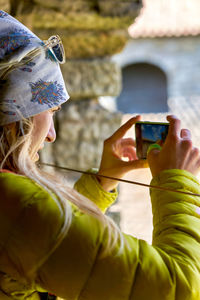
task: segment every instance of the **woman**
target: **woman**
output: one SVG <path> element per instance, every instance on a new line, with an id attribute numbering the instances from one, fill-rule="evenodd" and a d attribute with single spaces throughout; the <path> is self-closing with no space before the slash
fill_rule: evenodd
<path id="1" fill-rule="evenodd" d="M 186 299 L 195 300 L 200 299 L 200 255 L 200 197 L 193 195 L 175 193 L 167 189 L 172 189 L 200 194 L 200 186 L 195 176 L 200 168 L 200 156 L 198 150 L 192 146 L 190 131 L 180 128 L 180 121 L 174 116 L 167 117 L 170 124 L 169 133 L 162 150 L 154 149 L 149 152 L 148 160 L 153 177 L 152 185 L 166 189 L 167 190 L 151 189 L 151 196 L 154 219 L 154 229 L 152 245 L 128 235 L 122 234 L 113 222 L 102 213 L 116 198 L 116 182 L 96 176 L 83 176 L 75 185 L 75 190 L 70 188 L 60 179 L 37 168 L 38 150 L 42 148 L 45 141 L 53 142 L 56 137 L 53 121 L 53 114 L 68 98 L 58 64 L 64 62 L 61 43 L 58 37 L 53 37 L 47 42 L 43 42 L 19 22 L 0 10 L 0 69 L 1 73 L 0 102 L 0 160 L 1 164 L 0 183 L 1 194 L 0 201 L 0 218 L 1 222 L 0 237 L 0 299 L 39 299 L 38 292 L 49 292 L 65 299 L 110 300 L 146 299 L 161 300 Z M 123 139 L 124 134 L 141 117 L 137 116 L 129 121 L 105 141 L 102 159 L 98 175 L 114 175 L 119 178 L 132 169 L 144 166 L 144 162 L 138 160 L 135 154 L 134 141 L 130 139 Z M 128 156 L 129 162 L 123 162 L 121 156 Z"/>

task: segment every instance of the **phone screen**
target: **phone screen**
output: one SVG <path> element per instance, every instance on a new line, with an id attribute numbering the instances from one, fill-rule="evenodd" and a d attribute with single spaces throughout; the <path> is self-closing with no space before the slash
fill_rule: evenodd
<path id="1" fill-rule="evenodd" d="M 151 122 L 137 122 L 135 125 L 136 145 L 136 149 L 138 158 L 141 159 L 146 159 L 147 157 L 147 151 L 150 145 L 154 143 L 159 143 L 159 144 L 164 142 L 168 132 L 169 123 Z"/>

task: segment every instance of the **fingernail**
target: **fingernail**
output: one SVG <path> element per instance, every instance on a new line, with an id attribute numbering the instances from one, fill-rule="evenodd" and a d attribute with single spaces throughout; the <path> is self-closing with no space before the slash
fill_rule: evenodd
<path id="1" fill-rule="evenodd" d="M 130 119 L 134 120 L 140 117 L 140 115 L 137 115 L 133 117 Z"/>
<path id="2" fill-rule="evenodd" d="M 177 117 L 176 115 L 168 115 L 168 117 L 174 118 L 178 118 Z"/>

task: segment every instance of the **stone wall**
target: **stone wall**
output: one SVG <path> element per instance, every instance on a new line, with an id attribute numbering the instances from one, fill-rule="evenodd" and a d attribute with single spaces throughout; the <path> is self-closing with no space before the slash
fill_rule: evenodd
<path id="1" fill-rule="evenodd" d="M 90 58 L 102 57 L 116 53 L 121 51 L 125 45 L 128 37 L 127 28 L 138 14 L 141 7 L 141 0 L 95 0 L 50 0 L 46 1 L 34 0 L 10 0 L 11 4 L 11 10 L 16 17 L 26 24 L 43 39 L 47 38 L 52 34 L 60 34 L 64 43 L 67 58 Z"/>
<path id="2" fill-rule="evenodd" d="M 99 167 L 103 144 L 104 139 L 110 136 L 111 132 L 114 132 L 116 128 L 116 124 L 121 122 L 121 114 L 115 113 L 111 113 L 103 108 L 94 100 L 87 99 L 89 100 L 81 101 L 81 100 L 72 102 L 72 104 L 64 106 L 66 107 L 58 115 L 59 131 L 57 143 L 55 143 L 55 151 L 56 153 L 55 158 L 57 165 L 66 165 L 73 168 L 75 166 L 81 169 L 86 169 L 89 167 Z"/>
<path id="3" fill-rule="evenodd" d="M 111 96 L 115 96 L 119 94 L 121 90 L 121 68 L 115 63 L 111 61 L 107 58 L 103 59 L 83 60 L 75 60 L 67 61 L 62 67 L 63 75 L 67 83 L 67 88 L 72 100 L 80 99 L 97 98 L 101 96 L 105 96 L 109 95 Z"/>

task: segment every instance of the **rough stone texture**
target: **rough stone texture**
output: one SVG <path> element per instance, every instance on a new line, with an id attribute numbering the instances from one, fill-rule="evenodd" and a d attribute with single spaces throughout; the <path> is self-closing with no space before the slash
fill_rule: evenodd
<path id="1" fill-rule="evenodd" d="M 89 31 L 93 31 L 97 32 L 100 31 L 104 33 L 111 30 L 115 30 L 123 29 L 123 34 L 126 34 L 127 27 L 130 23 L 130 17 L 125 16 L 119 17 L 112 17 L 108 16 L 104 17 L 96 13 L 83 13 L 83 12 L 75 14 L 76 13 L 71 13 L 67 15 L 61 14 L 60 12 L 52 11 L 53 10 L 43 12 L 43 9 L 38 11 L 37 10 L 32 13 L 33 17 L 33 27 L 36 29 L 64 29 L 66 33 L 71 32 L 75 33 L 80 31 L 86 33 Z M 23 19 L 22 14 L 18 17 Z"/>
<path id="2" fill-rule="evenodd" d="M 84 60 L 78 61 L 70 61 L 63 65 L 62 70 L 65 80 L 68 91 L 72 99 L 91 98 L 102 96 L 116 96 L 120 93 L 121 87 L 121 69 L 114 63 L 109 60 L 96 60 L 88 61 Z"/>
<path id="3" fill-rule="evenodd" d="M 99 32 L 95 33 L 96 32 L 80 33 L 75 34 L 70 34 L 63 38 L 63 43 L 66 50 L 66 55 L 67 59 L 92 58 L 101 58 L 106 56 L 110 56 L 114 53 L 118 53 L 122 51 L 127 41 L 126 37 L 122 35 L 119 35 L 114 32 L 104 33 Z"/>
<path id="4" fill-rule="evenodd" d="M 58 164 L 73 167 L 84 169 L 92 167 L 98 167 L 100 162 L 104 139 L 110 136 L 119 126 L 121 122 L 121 114 L 117 113 L 110 113 L 102 108 L 96 101 L 85 100 L 84 102 L 74 102 L 61 112 L 59 116 L 59 135 L 57 144 L 55 144 L 57 155 L 56 159 Z M 64 149 L 69 149 L 68 154 Z"/>
<path id="5" fill-rule="evenodd" d="M 0 0 L 0 9 L 5 11 L 9 11 L 10 8 L 9 1 L 5 0 Z"/>
<path id="6" fill-rule="evenodd" d="M 71 15 L 64 17 L 59 12 L 58 14 L 52 13 L 41 13 L 33 14 L 27 19 L 27 15 L 19 16 L 19 20 L 29 25 L 30 28 L 42 39 L 46 39 L 53 34 L 57 34 L 61 36 L 66 52 L 67 59 L 94 58 L 99 57 L 110 56 L 121 51 L 124 47 L 127 41 L 127 33 L 126 29 L 130 23 L 130 21 L 127 17 L 121 18 L 113 18 L 109 17 L 103 18 L 96 14 L 87 14 Z"/>
<path id="7" fill-rule="evenodd" d="M 132 23 L 135 17 L 139 14 L 139 10 L 141 7 L 141 1 L 132 0 L 126 1 L 120 0 L 114 1 L 103 2 L 98 0 L 94 1 L 88 0 L 70 0 L 64 1 L 52 0 L 48 1 L 18 0 L 10 0 L 12 13 L 22 22 L 30 28 L 43 39 L 45 39 L 50 35 L 57 33 L 64 37 L 64 46 L 69 49 L 67 58 L 87 58 L 109 56 L 119 52 L 122 50 L 126 43 L 128 38 L 127 31 L 128 26 Z"/>
<path id="8" fill-rule="evenodd" d="M 116 35 L 111 33 L 107 34 L 101 33 L 89 33 L 84 35 L 81 33 L 74 35 L 70 35 L 63 39 L 64 44 L 66 51 L 66 57 L 70 59 L 75 59 L 84 58 L 88 59 L 89 58 L 101 58 L 106 56 L 110 56 L 114 53 L 118 53 L 123 50 L 127 40 L 125 36 Z M 77 42 L 79 46 L 77 48 Z M 98 48 L 97 46 L 98 43 Z"/>
<path id="9" fill-rule="evenodd" d="M 42 160 L 47 162 L 50 157 L 51 162 L 63 166 L 85 170 L 92 167 L 99 167 L 100 159 L 103 147 L 103 141 L 113 133 L 121 124 L 121 113 L 111 113 L 101 107 L 96 100 L 87 100 L 83 101 L 72 101 L 64 104 L 62 110 L 57 115 L 57 123 L 59 127 L 57 139 L 56 143 L 49 146 L 47 150 L 47 156 L 45 147 L 42 151 Z M 56 153 L 52 162 L 51 155 L 48 157 L 49 152 Z"/>
<path id="10" fill-rule="evenodd" d="M 122 15 L 130 16 L 135 18 L 137 16 L 142 5 L 142 1 L 140 0 L 84 0 L 73 0 L 75 1 L 67 0 L 50 0 L 41 2 L 40 0 L 36 0 L 33 2 L 41 8 L 52 9 L 56 11 L 60 11 L 65 14 L 70 14 L 71 12 L 76 13 L 93 12 L 97 12 L 101 15 L 105 16 L 124 16 Z"/>
<path id="11" fill-rule="evenodd" d="M 140 1 L 136 2 L 137 1 L 128 1 L 110 0 L 99 0 L 99 4 L 100 12 L 102 15 L 117 16 L 121 16 L 126 15 L 130 16 L 134 18 L 138 15 L 139 9 L 141 8 L 141 4 Z"/>
<path id="12" fill-rule="evenodd" d="M 67 13 L 72 12 L 78 13 L 76 12 L 86 12 L 91 11 L 92 5 L 93 4 L 89 1 L 83 0 L 73 0 L 75 1 L 67 0 L 51 0 L 45 1 L 35 0 L 35 4 L 36 3 L 46 11 L 48 9 L 53 9 L 56 11 L 60 11 L 65 14 L 69 14 Z"/>

